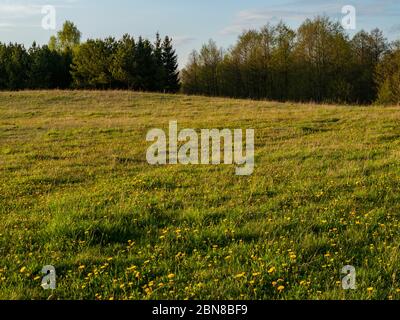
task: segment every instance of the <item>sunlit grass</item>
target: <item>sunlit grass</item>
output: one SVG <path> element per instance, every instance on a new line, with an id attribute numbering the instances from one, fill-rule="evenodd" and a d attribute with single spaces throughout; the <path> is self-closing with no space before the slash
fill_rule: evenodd
<path id="1" fill-rule="evenodd" d="M 0 299 L 70 299 L 396 299 L 400 298 L 399 216 L 400 212 L 400 109 L 395 107 L 364 107 L 293 104 L 123 92 L 53 92 L 0 93 Z M 254 128 L 256 133 L 256 169 L 251 177 L 235 177 L 235 166 L 149 166 L 146 161 L 146 133 L 153 128 L 168 128 L 169 120 L 177 120 L 180 128 Z M 57 268 L 57 289 L 52 293 L 40 287 L 42 266 L 51 264 Z M 341 287 L 341 268 L 351 264 L 357 268 L 357 290 L 345 292 Z"/>

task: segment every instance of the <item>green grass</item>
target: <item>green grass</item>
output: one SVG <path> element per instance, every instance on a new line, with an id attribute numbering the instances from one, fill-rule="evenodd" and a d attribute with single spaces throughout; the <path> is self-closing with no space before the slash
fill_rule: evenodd
<path id="1" fill-rule="evenodd" d="M 400 109 L 396 107 L 367 107 L 291 104 L 124 92 L 53 92 L 0 93 L 0 299 L 59 299 L 400 299 L 400 278 L 400 163 Z M 153 128 L 168 128 L 169 120 L 178 120 L 179 128 L 254 128 L 256 133 L 256 169 L 251 177 L 235 177 L 235 166 L 149 166 L 146 161 L 146 133 Z M 57 289 L 52 293 L 41 288 L 41 268 L 49 263 L 57 269 Z M 341 287 L 341 268 L 349 264 L 357 268 L 357 291 L 344 291 Z"/>

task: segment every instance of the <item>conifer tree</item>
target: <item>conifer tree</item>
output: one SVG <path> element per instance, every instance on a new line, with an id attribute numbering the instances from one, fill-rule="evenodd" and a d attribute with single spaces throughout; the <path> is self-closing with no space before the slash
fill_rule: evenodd
<path id="1" fill-rule="evenodd" d="M 24 46 L 19 44 L 9 44 L 5 50 L 4 61 L 0 61 L 0 64 L 4 64 L 4 70 L 6 77 L 6 89 L 13 90 L 18 90 L 26 88 L 28 83 L 27 79 L 28 79 L 29 60 L 29 56 Z"/>
<path id="2" fill-rule="evenodd" d="M 156 65 L 154 56 L 153 51 L 153 47 L 149 40 L 139 37 L 136 47 L 136 61 L 137 65 L 136 80 L 136 84 L 135 89 L 138 90 L 148 91 L 152 91 L 156 90 L 155 76 L 156 69 Z"/>
<path id="3" fill-rule="evenodd" d="M 178 59 L 175 50 L 173 49 L 172 40 L 167 36 L 166 36 L 162 45 L 162 55 L 163 63 L 165 71 L 165 84 L 164 88 L 165 92 L 174 93 L 178 92 L 180 88 L 180 84 L 178 66 Z"/>
<path id="4" fill-rule="evenodd" d="M 79 47 L 81 40 L 81 33 L 77 27 L 74 23 L 70 21 L 66 21 L 63 25 L 62 29 L 58 31 L 56 36 L 51 36 L 48 46 L 50 50 L 57 52 L 62 56 L 64 66 L 60 71 L 60 76 L 62 79 L 61 83 L 61 87 L 65 88 L 70 86 L 73 80 L 71 74 L 72 70 L 71 68 L 73 59 L 74 51 Z"/>
<path id="5" fill-rule="evenodd" d="M 134 89 L 137 85 L 137 79 L 136 75 L 138 66 L 136 60 L 136 43 L 134 38 L 127 34 L 125 34 L 121 40 L 117 44 L 117 48 L 115 53 L 112 59 L 112 74 L 115 79 L 120 83 L 119 87 L 130 89 Z"/>
<path id="6" fill-rule="evenodd" d="M 62 55 L 55 51 L 50 50 L 48 46 L 37 46 L 35 42 L 29 51 L 30 63 L 28 74 L 29 80 L 28 87 L 32 89 L 44 89 L 65 88 L 66 85 L 63 73 L 64 71 L 64 61 Z"/>
<path id="7" fill-rule="evenodd" d="M 1 43 L 0 44 L 0 90 L 4 90 L 7 89 L 8 85 L 8 76 L 7 76 L 5 63 L 7 60 L 7 47 L 5 44 Z"/>
<path id="8" fill-rule="evenodd" d="M 112 74 L 112 60 L 113 56 L 116 51 L 116 44 L 114 38 L 108 38 L 104 40 L 96 39 L 98 40 L 89 40 L 85 43 L 79 46 L 79 48 L 74 55 L 72 70 L 72 74 L 74 79 L 74 83 L 76 87 L 105 89 L 112 88 L 115 82 L 115 79 Z"/>
<path id="9" fill-rule="evenodd" d="M 163 52 L 162 41 L 159 33 L 157 31 L 156 38 L 154 45 L 154 55 L 156 72 L 155 75 L 156 90 L 160 92 L 164 90 L 166 83 L 166 72 L 165 67 L 163 61 Z"/>

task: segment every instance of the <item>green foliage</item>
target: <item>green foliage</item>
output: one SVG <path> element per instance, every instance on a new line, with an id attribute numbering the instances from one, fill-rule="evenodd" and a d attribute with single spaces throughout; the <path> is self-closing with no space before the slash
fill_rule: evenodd
<path id="1" fill-rule="evenodd" d="M 113 56 L 116 51 L 116 44 L 115 39 L 111 38 L 104 40 L 89 40 L 78 47 L 74 54 L 73 63 L 71 72 L 74 80 L 74 85 L 77 87 L 100 88 L 104 89 L 107 88 L 111 88 L 114 80 L 111 69 Z"/>
<path id="2" fill-rule="evenodd" d="M 43 89 L 66 88 L 70 87 L 72 79 L 70 73 L 70 67 L 72 60 L 73 51 L 80 42 L 80 33 L 74 24 L 67 21 L 59 33 L 57 37 L 52 37 L 48 46 L 37 46 L 35 42 L 30 49 L 26 50 L 23 45 L 15 44 L 0 44 L 0 90 L 39 89 Z"/>
<path id="3" fill-rule="evenodd" d="M 349 80 L 348 64 L 351 59 L 351 53 L 349 43 L 343 29 L 339 23 L 334 23 L 326 18 L 317 18 L 313 20 L 306 20 L 300 27 L 297 35 L 298 39 L 296 45 L 295 51 L 297 68 L 301 71 L 296 76 L 296 96 L 298 95 L 301 101 L 325 101 L 350 102 L 349 96 L 352 84 Z"/>
<path id="4" fill-rule="evenodd" d="M 180 85 L 177 56 L 172 44 L 172 40 L 168 36 L 162 41 L 158 32 L 154 45 L 147 39 L 139 37 L 138 41 L 126 33 L 118 42 L 113 38 L 90 40 L 80 44 L 81 33 L 72 22 L 66 21 L 57 35 L 51 37 L 48 46 L 37 46 L 35 42 L 28 52 L 22 45 L 14 44 L 5 45 L 0 43 L 0 90 L 15 90 L 28 88 L 32 89 L 77 88 L 107 89 L 112 88 L 175 93 L 179 91 Z"/>
<path id="5" fill-rule="evenodd" d="M 195 94 L 220 95 L 219 85 L 218 68 L 222 62 L 223 56 L 222 50 L 218 48 L 214 41 L 210 40 L 208 44 L 202 46 L 200 54 L 196 52 L 192 53 L 188 67 L 182 72 L 182 78 L 184 87 L 183 88 L 186 93 Z"/>
<path id="6" fill-rule="evenodd" d="M 178 68 L 178 59 L 175 50 L 173 49 L 172 40 L 167 36 L 166 36 L 160 50 L 159 45 L 159 39 L 157 39 L 156 51 L 155 51 L 158 63 L 159 63 L 159 57 L 161 52 L 161 60 L 162 66 L 161 70 L 163 70 L 162 76 L 164 76 L 164 91 L 170 93 L 175 93 L 179 91 L 180 87 L 180 82 Z"/>
<path id="7" fill-rule="evenodd" d="M 223 52 L 212 40 L 198 52 L 193 52 L 186 67 L 182 72 L 183 92 L 190 94 L 203 94 L 215 96 L 225 96 L 241 98 L 266 99 L 284 101 L 306 101 L 352 103 L 370 103 L 376 100 L 378 91 L 375 74 L 376 68 L 388 50 L 388 44 L 381 31 L 376 29 L 369 33 L 362 31 L 350 40 L 340 24 L 332 21 L 325 17 L 318 17 L 312 20 L 308 19 L 295 32 L 282 22 L 275 26 L 267 25 L 259 30 L 249 30 L 242 33 L 237 42 L 230 50 Z"/>
<path id="8" fill-rule="evenodd" d="M 104 40 L 99 39 L 95 40 L 89 40 L 78 47 L 74 52 L 74 56 L 72 66 L 72 72 L 74 86 L 81 88 L 97 88 L 101 89 L 110 88 L 119 88 L 132 89 L 140 91 L 154 91 L 176 93 L 179 89 L 179 74 L 176 54 L 172 46 L 172 42 L 167 36 L 162 44 L 158 33 L 154 45 L 148 40 L 141 37 L 136 41 L 131 35 L 126 34 L 118 41 L 112 38 Z"/>
<path id="9" fill-rule="evenodd" d="M 127 88 L 131 89 L 135 88 L 136 82 L 135 74 L 138 67 L 135 57 L 136 57 L 136 46 L 135 39 L 126 33 L 121 40 L 119 40 L 116 51 L 114 54 L 111 69 L 112 67 L 112 74 L 115 79 L 121 83 L 125 83 Z"/>
<path id="10" fill-rule="evenodd" d="M 81 37 L 81 33 L 73 22 L 69 21 L 66 21 L 63 26 L 62 30 L 57 33 L 57 37 L 53 36 L 50 39 L 49 44 L 49 48 L 56 51 L 63 52 L 73 51 L 80 43 Z"/>
<path id="11" fill-rule="evenodd" d="M 35 43 L 29 51 L 30 62 L 28 74 L 29 74 L 29 82 L 28 87 L 32 89 L 45 89 L 64 88 L 68 86 L 68 80 L 65 80 L 66 74 L 64 60 L 62 55 L 52 50 L 50 50 L 48 46 L 38 47 Z"/>
<path id="12" fill-rule="evenodd" d="M 377 82 L 379 86 L 378 103 L 389 104 L 400 104 L 400 46 L 394 44 L 394 48 L 391 52 L 387 54 L 379 65 L 377 71 Z"/>
<path id="13" fill-rule="evenodd" d="M 143 91 L 155 91 L 157 86 L 155 82 L 156 78 L 155 76 L 157 69 L 156 61 L 154 56 L 153 47 L 149 40 L 139 37 L 136 48 L 136 52 L 135 61 L 137 65 L 136 74 L 135 73 L 136 81 L 136 89 Z"/>
<path id="14" fill-rule="evenodd" d="M 8 50 L 6 45 L 1 43 L 0 44 L 0 89 L 4 89 L 8 87 L 8 76 L 6 72 L 6 65 L 8 62 Z"/>
<path id="15" fill-rule="evenodd" d="M 44 89 L 67 88 L 70 86 L 71 78 L 69 71 L 69 67 L 70 61 L 69 54 L 65 53 L 61 53 L 51 50 L 47 45 L 40 47 L 34 43 L 30 49 L 26 50 L 22 45 L 14 44 L 5 45 L 0 43 L 0 90 L 17 90 L 29 88 L 30 89 Z"/>
<path id="16" fill-rule="evenodd" d="M 23 89 L 27 86 L 28 82 L 28 78 L 29 56 L 26 50 L 23 45 L 16 44 L 12 44 L 6 45 L 0 43 L 0 89 L 15 90 Z"/>
<path id="17" fill-rule="evenodd" d="M 351 43 L 353 54 L 352 75 L 353 73 L 352 82 L 353 80 L 354 99 L 358 98 L 359 102 L 370 103 L 376 99 L 378 89 L 376 83 L 376 73 L 377 64 L 381 61 L 383 56 L 387 50 L 387 43 L 381 31 L 377 29 L 368 34 L 364 31 L 361 31 L 354 36 Z"/>
<path id="18" fill-rule="evenodd" d="M 156 72 L 154 76 L 155 78 L 156 87 L 156 91 L 160 91 L 160 92 L 165 90 L 167 83 L 167 71 L 164 65 L 164 60 L 163 53 L 165 52 L 162 46 L 162 41 L 159 33 L 157 32 L 156 36 L 156 40 L 155 40 L 153 53 Z M 178 73 L 178 67 L 177 64 L 174 71 Z"/>

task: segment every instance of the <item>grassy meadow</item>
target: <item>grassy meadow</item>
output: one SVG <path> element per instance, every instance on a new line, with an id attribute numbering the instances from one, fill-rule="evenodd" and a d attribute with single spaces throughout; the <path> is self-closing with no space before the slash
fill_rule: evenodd
<path id="1" fill-rule="evenodd" d="M 400 299 L 400 108 L 375 106 L 363 107 L 280 103 L 112 91 L 108 92 L 27 91 L 16 93 L 0 92 L 0 299 L 321 299 Z M 251 177 L 235 176 L 235 166 L 149 166 L 146 161 L 146 133 L 153 128 L 168 128 L 169 120 L 177 120 L 179 128 L 255 129 L 256 169 Z M 41 289 L 41 270 L 44 265 L 54 265 L 57 273 L 57 289 L 53 292 Z M 344 291 L 341 284 L 341 268 L 350 264 L 357 269 L 357 290 Z"/>

